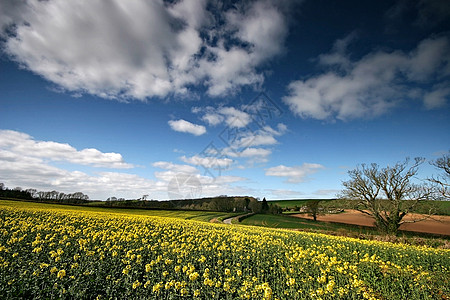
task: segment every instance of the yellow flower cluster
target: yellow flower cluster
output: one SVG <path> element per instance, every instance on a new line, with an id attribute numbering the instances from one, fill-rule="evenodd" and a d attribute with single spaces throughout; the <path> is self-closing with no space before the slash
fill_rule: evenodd
<path id="1" fill-rule="evenodd" d="M 100 213 L 92 210 L 48 209 L 43 205 L 7 207 L 0 202 L 0 287 L 0 298 L 106 298 L 189 299 L 403 299 L 444 298 L 450 296 L 450 251 L 409 246 L 307 233 L 242 226 L 232 226 L 187 220 L 120 213 Z"/>

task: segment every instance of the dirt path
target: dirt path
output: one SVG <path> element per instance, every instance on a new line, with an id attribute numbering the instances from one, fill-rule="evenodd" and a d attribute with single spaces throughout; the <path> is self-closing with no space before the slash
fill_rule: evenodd
<path id="1" fill-rule="evenodd" d="M 415 223 L 406 223 L 401 225 L 399 229 L 410 231 L 449 235 L 450 237 L 450 216 L 433 216 L 433 218 Z M 373 219 L 355 210 L 347 210 L 343 213 L 335 214 L 319 215 L 317 218 L 318 221 L 334 222 L 364 226 L 374 226 Z M 410 214 L 405 217 L 405 220 L 411 221 L 412 220 L 417 220 L 423 217 L 423 215 L 417 214 Z M 292 216 L 301 218 L 312 219 L 310 216 L 303 214 L 293 214 Z"/>
<path id="2" fill-rule="evenodd" d="M 232 223 L 233 219 L 237 219 L 239 223 L 239 219 L 243 217 L 249 216 L 255 214 L 253 213 L 247 213 L 249 214 L 235 216 L 230 218 L 225 219 L 224 218 L 223 223 L 228 224 L 234 224 Z"/>
<path id="3" fill-rule="evenodd" d="M 236 217 L 233 217 L 229 218 L 225 219 L 224 218 L 223 223 L 228 224 L 232 225 L 230 224 L 232 224 L 232 220 Z"/>

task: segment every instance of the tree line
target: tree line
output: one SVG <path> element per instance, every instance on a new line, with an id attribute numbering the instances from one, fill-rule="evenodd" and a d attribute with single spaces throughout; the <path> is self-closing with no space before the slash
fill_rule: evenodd
<path id="1" fill-rule="evenodd" d="M 279 214 L 283 211 L 278 205 L 268 203 L 265 198 L 261 201 L 257 198 L 249 196 L 227 196 L 225 195 L 213 197 L 208 197 L 193 199 L 185 199 L 164 201 L 152 200 L 146 200 L 145 194 L 141 199 L 131 200 L 126 200 L 122 198 L 113 197 L 109 197 L 106 202 L 96 203 L 99 205 L 114 207 L 142 208 L 155 209 L 166 209 L 189 210 L 215 211 L 232 212 L 249 212 L 260 213 Z"/>
<path id="2" fill-rule="evenodd" d="M 28 200 L 34 200 L 50 202 L 71 203 L 84 203 L 89 200 L 89 196 L 81 192 L 70 193 L 66 193 L 55 191 L 39 191 L 33 188 L 26 189 L 22 189 L 21 187 L 10 188 L 6 187 L 4 183 L 0 183 L 0 197 L 7 198 L 12 198 Z"/>
<path id="3" fill-rule="evenodd" d="M 71 193 L 66 193 L 55 191 L 38 191 L 34 188 L 24 189 L 17 187 L 12 189 L 8 188 L 2 183 L 0 183 L 0 197 L 5 198 L 11 198 L 35 201 L 68 204 L 83 204 L 90 203 L 90 206 L 125 208 L 162 209 L 185 210 L 219 211 L 228 212 L 247 212 L 260 213 L 279 214 L 283 211 L 277 204 L 268 204 L 265 198 L 260 202 L 259 199 L 249 196 L 228 196 L 224 195 L 215 197 L 209 197 L 194 199 L 187 199 L 163 201 L 153 200 L 145 200 L 149 195 L 144 195 L 139 199 L 126 200 L 125 198 L 110 197 L 105 201 L 90 201 L 89 196 L 81 192 Z"/>

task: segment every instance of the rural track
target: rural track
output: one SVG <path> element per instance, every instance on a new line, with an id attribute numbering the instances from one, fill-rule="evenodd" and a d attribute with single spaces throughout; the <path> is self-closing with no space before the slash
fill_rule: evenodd
<path id="1" fill-rule="evenodd" d="M 231 225 L 232 224 L 232 220 L 234 219 L 238 219 L 245 216 L 253 215 L 255 213 L 250 213 L 248 214 L 235 216 L 230 218 L 224 219 L 223 222 L 225 224 L 227 224 Z"/>
<path id="2" fill-rule="evenodd" d="M 232 220 L 237 217 L 232 217 L 230 218 L 224 219 L 223 222 L 224 224 L 228 224 L 231 225 L 232 224 Z"/>

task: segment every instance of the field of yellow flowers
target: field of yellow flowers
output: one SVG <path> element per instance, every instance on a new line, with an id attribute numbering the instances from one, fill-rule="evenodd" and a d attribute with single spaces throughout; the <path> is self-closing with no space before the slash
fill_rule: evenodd
<path id="1" fill-rule="evenodd" d="M 107 299 L 111 298 L 184 299 L 450 299 L 450 250 L 445 250 L 401 245 L 308 233 L 243 226 L 216 224 L 156 216 L 96 212 L 88 209 L 51 208 L 41 205 L 0 201 L 0 298 L 66 298 Z"/>

